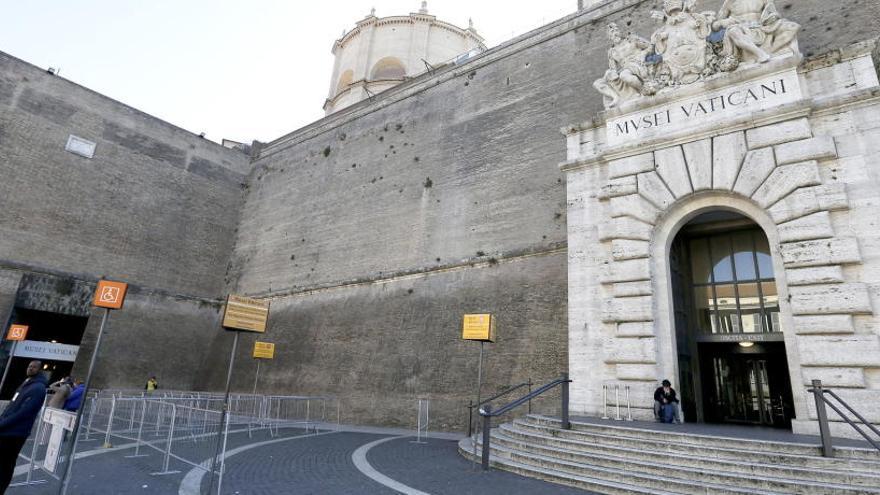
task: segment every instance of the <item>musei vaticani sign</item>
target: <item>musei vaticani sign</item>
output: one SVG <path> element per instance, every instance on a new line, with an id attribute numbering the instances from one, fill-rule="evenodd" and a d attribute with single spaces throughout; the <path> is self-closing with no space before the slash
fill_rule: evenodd
<path id="1" fill-rule="evenodd" d="M 699 93 L 695 95 L 619 116 L 611 117 L 606 121 L 607 141 L 608 145 L 613 146 L 632 140 L 646 140 L 662 133 L 667 135 L 674 132 L 691 131 L 710 126 L 715 122 L 728 121 L 747 116 L 756 111 L 775 107 L 799 100 L 803 97 L 796 69 L 790 70 L 741 83 Z"/>

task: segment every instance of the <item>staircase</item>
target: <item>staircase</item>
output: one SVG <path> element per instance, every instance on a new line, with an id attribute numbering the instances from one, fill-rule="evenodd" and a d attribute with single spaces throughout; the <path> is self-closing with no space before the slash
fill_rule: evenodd
<path id="1" fill-rule="evenodd" d="M 571 430 L 560 429 L 560 420 L 544 416 L 530 415 L 493 429 L 491 433 L 490 463 L 495 467 L 523 475 L 606 494 L 880 494 L 880 450 L 857 447 L 835 447 L 835 458 L 822 457 L 819 442 L 792 435 L 790 440 L 745 438 L 712 434 L 682 432 L 689 426 L 605 422 L 587 419 L 573 421 Z M 474 448 L 470 437 L 459 442 L 459 452 L 467 458 L 473 458 Z M 481 443 L 477 443 L 477 463 L 481 452 Z"/>

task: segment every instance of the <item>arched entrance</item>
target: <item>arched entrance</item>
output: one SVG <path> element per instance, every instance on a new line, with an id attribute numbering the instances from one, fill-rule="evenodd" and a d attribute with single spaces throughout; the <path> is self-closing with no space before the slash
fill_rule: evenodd
<path id="1" fill-rule="evenodd" d="M 791 385 L 779 313 L 779 297 L 769 243 L 766 234 L 754 221 L 740 214 L 724 210 L 714 210 L 696 216 L 681 228 L 672 242 L 669 252 L 669 272 L 671 280 L 680 389 L 685 417 L 699 421 L 750 424 L 789 428 L 794 414 Z"/>

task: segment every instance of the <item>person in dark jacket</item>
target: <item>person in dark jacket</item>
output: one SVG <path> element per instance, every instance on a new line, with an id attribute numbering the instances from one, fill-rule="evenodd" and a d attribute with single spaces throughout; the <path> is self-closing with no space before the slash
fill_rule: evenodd
<path id="1" fill-rule="evenodd" d="M 673 423 L 673 420 L 677 414 L 679 400 L 675 391 L 671 386 L 669 380 L 664 379 L 659 387 L 655 391 L 654 395 L 655 407 L 655 412 L 661 421 L 665 423 Z"/>
<path id="2" fill-rule="evenodd" d="M 31 361 L 26 370 L 27 378 L 16 391 L 12 399 L 0 416 L 0 493 L 4 493 L 11 481 L 18 456 L 30 433 L 35 420 L 43 406 L 46 395 L 47 379 L 41 372 L 42 365 L 41 361 Z"/>
<path id="3" fill-rule="evenodd" d="M 77 379 L 75 382 L 75 386 L 66 400 L 63 408 L 68 411 L 76 412 L 79 408 L 82 402 L 82 398 L 84 390 L 84 386 L 82 380 Z"/>

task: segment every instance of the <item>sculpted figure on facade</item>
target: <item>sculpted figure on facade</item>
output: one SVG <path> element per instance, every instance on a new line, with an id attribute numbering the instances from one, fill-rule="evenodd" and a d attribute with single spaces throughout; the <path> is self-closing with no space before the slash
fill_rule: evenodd
<path id="1" fill-rule="evenodd" d="M 645 62 L 646 57 L 651 51 L 651 44 L 645 39 L 630 33 L 624 37 L 615 23 L 609 23 L 608 28 L 608 37 L 611 42 L 611 46 L 608 51 L 609 67 L 602 78 L 595 81 L 593 87 L 603 95 L 606 108 L 613 108 L 621 101 L 632 99 L 642 94 L 644 83 L 648 78 L 649 74 Z"/>
<path id="2" fill-rule="evenodd" d="M 648 41 L 634 34 L 623 36 L 616 24 L 608 24 L 608 34 L 611 44 L 608 52 L 609 68 L 601 79 L 594 82 L 594 88 L 603 95 L 606 108 L 613 108 L 622 102 L 644 96 L 650 96 L 677 86 L 691 83 L 721 73 L 734 71 L 743 64 L 764 63 L 776 55 L 798 54 L 797 39 L 799 24 L 782 18 L 777 11 L 773 0 L 725 0 L 719 12 L 695 12 L 697 0 L 663 0 L 663 12 L 655 12 L 651 15 L 662 23 Z"/>
<path id="3" fill-rule="evenodd" d="M 763 63 L 769 60 L 772 56 L 789 50 L 794 54 L 798 53 L 796 36 L 800 26 L 796 23 L 782 18 L 778 13 L 773 0 L 725 0 L 712 26 L 713 30 L 723 32 L 723 56 L 735 58 L 741 62 L 754 62 Z"/>
<path id="4" fill-rule="evenodd" d="M 655 16 L 662 19 L 664 23 L 651 37 L 656 53 L 662 56 L 661 75 L 668 77 L 667 83 L 671 85 L 688 84 L 699 80 L 706 70 L 709 51 L 706 39 L 711 31 L 712 20 L 708 15 L 694 12 L 695 0 L 664 0 L 664 13 Z"/>

